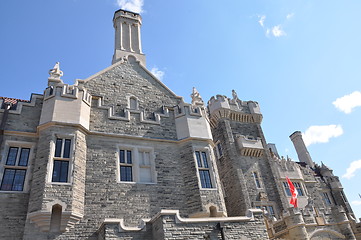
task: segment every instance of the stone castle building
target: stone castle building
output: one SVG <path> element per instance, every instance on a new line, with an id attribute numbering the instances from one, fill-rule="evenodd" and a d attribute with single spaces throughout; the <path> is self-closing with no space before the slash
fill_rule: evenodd
<path id="1" fill-rule="evenodd" d="M 115 48 L 112 65 L 84 80 L 76 80 L 74 85 L 64 84 L 61 78 L 62 72 L 58 63 L 49 72 L 48 85 L 42 94 L 32 94 L 30 101 L 0 97 L 0 240 L 23 239 L 29 240 L 60 239 L 111 240 L 232 239 L 361 239 L 361 226 L 357 223 L 338 177 L 333 175 L 332 170 L 323 164 L 319 166 L 313 162 L 303 142 L 301 132 L 295 132 L 290 137 L 297 151 L 299 163 L 279 156 L 275 145 L 266 142 L 261 126 L 262 116 L 258 103 L 253 101 L 241 101 L 234 90 L 231 98 L 220 95 L 211 98 L 206 105 L 197 90 L 193 88 L 192 103 L 186 103 L 146 69 L 140 38 L 141 17 L 136 13 L 120 10 L 114 14 Z M 285 177 L 290 178 L 297 190 L 299 207 L 294 209 L 289 203 L 291 193 Z"/>

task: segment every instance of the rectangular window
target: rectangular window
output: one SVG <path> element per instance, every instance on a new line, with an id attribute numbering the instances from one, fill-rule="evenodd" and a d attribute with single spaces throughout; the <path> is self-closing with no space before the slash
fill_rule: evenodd
<path id="1" fill-rule="evenodd" d="M 150 152 L 144 151 L 139 151 L 139 182 L 148 183 L 152 182 L 151 165 Z"/>
<path id="2" fill-rule="evenodd" d="M 347 203 L 347 199 L 344 194 L 343 191 L 340 191 L 340 193 L 342 200 L 346 203 Z"/>
<path id="3" fill-rule="evenodd" d="M 287 182 L 283 182 L 283 185 L 287 196 L 291 196 L 291 192 L 289 186 Z"/>
<path id="4" fill-rule="evenodd" d="M 327 192 L 323 192 L 322 195 L 323 193 L 323 198 L 324 200 L 327 205 L 331 205 L 332 204 L 328 194 Z"/>
<path id="5" fill-rule="evenodd" d="M 72 140 L 71 139 L 63 138 L 57 138 L 55 144 L 55 149 L 53 161 L 53 166 L 52 177 L 51 181 L 54 182 L 65 183 L 69 182 L 69 172 L 71 160 L 71 144 Z"/>
<path id="6" fill-rule="evenodd" d="M 132 162 L 132 151 L 130 150 L 120 150 L 119 153 L 120 174 L 120 181 L 133 181 L 133 177 L 132 168 L 133 167 Z"/>
<path id="7" fill-rule="evenodd" d="M 255 183 L 257 188 L 261 188 L 260 179 L 259 181 L 258 173 L 257 172 L 253 172 L 253 175 Z"/>
<path id="8" fill-rule="evenodd" d="M 19 169 L 15 169 L 5 168 L 2 182 L 1 186 L 1 190 L 6 191 L 23 191 L 24 183 L 26 174 L 26 170 Z"/>
<path id="9" fill-rule="evenodd" d="M 302 191 L 301 183 L 299 182 L 293 182 L 293 184 L 296 189 L 298 193 L 298 196 L 304 196 L 303 189 Z"/>
<path id="10" fill-rule="evenodd" d="M 52 178 L 52 182 L 68 182 L 68 177 L 69 161 L 54 160 L 53 173 Z"/>
<path id="11" fill-rule="evenodd" d="M 210 170 L 207 157 L 207 153 L 203 151 L 195 151 L 195 153 L 197 164 L 201 186 L 203 188 L 213 188 L 212 183 L 210 172 Z"/>
<path id="12" fill-rule="evenodd" d="M 303 193 L 302 187 L 300 182 L 292 182 L 297 191 L 299 197 L 300 196 L 304 196 L 304 191 Z M 291 196 L 291 192 L 289 186 L 287 182 L 283 182 L 283 185 L 285 189 L 287 196 Z"/>
<path id="13" fill-rule="evenodd" d="M 59 138 L 56 140 L 55 153 L 54 157 L 63 158 L 68 158 L 70 157 L 71 139 L 61 139 Z"/>
<path id="14" fill-rule="evenodd" d="M 223 156 L 223 153 L 222 148 L 220 143 L 217 144 L 217 149 L 219 158 Z"/>
<path id="15" fill-rule="evenodd" d="M 1 191 L 23 191 L 29 159 L 30 152 L 30 148 L 16 147 L 9 147 L 7 157 L 5 162 L 3 175 L 0 188 Z"/>
<path id="16" fill-rule="evenodd" d="M 275 213 L 274 208 L 272 205 L 261 205 L 261 206 L 259 205 L 254 206 L 258 209 L 265 209 L 268 213 L 270 215 L 274 217 L 275 217 Z"/>

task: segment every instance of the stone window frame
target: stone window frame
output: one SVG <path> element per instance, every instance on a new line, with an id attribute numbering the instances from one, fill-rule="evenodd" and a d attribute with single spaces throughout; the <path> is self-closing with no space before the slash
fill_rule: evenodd
<path id="1" fill-rule="evenodd" d="M 324 202 L 327 206 L 331 206 L 333 203 L 331 199 L 330 194 L 328 191 L 323 191 L 322 194 L 322 198 Z"/>
<path id="2" fill-rule="evenodd" d="M 271 202 L 257 202 L 253 204 L 256 209 L 260 209 L 265 208 L 270 215 L 270 216 L 274 217 L 278 216 L 277 215 L 275 208 L 275 204 Z"/>
<path id="3" fill-rule="evenodd" d="M 29 192 L 30 188 L 29 182 L 31 178 L 32 174 L 32 163 L 34 156 L 34 150 L 35 142 L 21 141 L 6 140 L 4 146 L 4 150 L 2 155 L 2 159 L 3 159 L 0 164 L 0 187 L 1 185 L 3 180 L 5 169 L 15 169 L 26 170 L 22 191 L 10 190 L 0 190 L 1 193 L 25 193 Z M 6 165 L 7 160 L 9 151 L 11 147 L 14 147 L 19 148 L 16 159 L 16 161 L 15 165 Z M 28 159 L 27 166 L 19 166 L 18 164 L 20 157 L 21 150 L 19 150 L 24 148 L 28 148 L 30 149 Z"/>
<path id="4" fill-rule="evenodd" d="M 342 199 L 346 204 L 348 201 L 343 191 L 341 189 L 340 194 L 340 195 Z"/>
<path id="5" fill-rule="evenodd" d="M 140 184 L 157 184 L 157 175 L 155 167 L 155 157 L 154 148 L 150 147 L 146 147 L 137 145 L 133 145 L 117 144 L 116 149 L 117 147 L 116 156 L 116 167 L 117 165 L 116 174 L 116 179 L 117 183 Z M 120 169 L 122 165 L 127 166 L 132 166 L 132 181 L 121 181 Z M 120 150 L 127 150 L 132 152 L 132 164 L 124 164 L 120 163 Z M 151 182 L 141 181 L 140 176 L 140 168 L 150 168 Z M 149 165 L 141 165 L 140 158 L 140 154 L 145 152 L 149 153 Z"/>
<path id="6" fill-rule="evenodd" d="M 197 169 L 197 174 L 199 189 L 204 190 L 217 190 L 216 180 L 214 170 L 213 162 L 211 156 L 212 156 L 211 153 L 210 149 L 206 147 L 194 147 L 193 150 L 193 154 L 195 165 Z M 200 173 L 200 171 L 208 171 L 210 176 L 211 186 L 210 188 L 204 187 L 202 185 Z M 201 167 L 198 166 L 197 155 L 196 157 L 196 152 L 205 152 L 207 159 L 207 163 L 208 167 L 203 166 L 203 164 L 201 164 Z M 201 162 L 205 161 L 201 158 Z M 202 154 L 200 154 L 201 156 L 202 157 Z"/>
<path id="7" fill-rule="evenodd" d="M 252 171 L 252 175 L 255 183 L 255 185 L 257 189 L 261 189 L 262 187 L 261 181 L 259 175 L 260 174 L 256 171 Z"/>
<path id="8" fill-rule="evenodd" d="M 136 96 L 132 95 L 128 95 L 130 96 L 127 96 L 127 108 L 130 110 L 139 110 L 139 100 Z M 132 101 L 134 101 L 133 104 L 134 102 L 135 106 L 133 106 Z"/>
<path id="9" fill-rule="evenodd" d="M 222 145 L 220 141 L 217 141 L 215 144 L 214 151 L 216 154 L 218 160 L 219 160 L 224 157 L 223 149 Z"/>
<path id="10" fill-rule="evenodd" d="M 48 169 L 47 183 L 55 185 L 72 185 L 73 181 L 74 158 L 75 145 L 76 141 L 76 135 L 74 134 L 53 134 L 50 144 L 50 156 L 51 160 L 49 161 L 47 169 Z M 66 161 L 68 162 L 68 166 L 67 181 L 65 182 L 53 182 L 53 178 L 54 162 L 57 161 Z M 69 139 L 71 140 L 69 158 L 63 158 L 65 139 Z M 61 153 L 61 157 L 55 157 L 56 145 L 57 139 L 61 139 L 63 140 Z"/>
<path id="11" fill-rule="evenodd" d="M 306 195 L 305 189 L 301 181 L 297 180 L 291 180 L 297 192 L 297 197 L 305 197 Z M 291 197 L 291 195 L 292 195 L 288 184 L 287 181 L 282 181 L 282 183 L 285 193 L 287 197 Z"/>

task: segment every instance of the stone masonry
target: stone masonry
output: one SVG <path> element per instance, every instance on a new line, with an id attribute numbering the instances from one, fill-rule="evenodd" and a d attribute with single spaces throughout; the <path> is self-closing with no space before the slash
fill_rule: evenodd
<path id="1" fill-rule="evenodd" d="M 300 131 L 290 135 L 299 156 L 299 162 L 279 156 L 275 145 L 266 142 L 261 125 L 263 117 L 258 103 L 253 101 L 241 101 L 233 89 L 231 98 L 219 94 L 211 98 L 206 105 L 197 90 L 193 88 L 191 103 L 186 103 L 147 70 L 140 37 L 141 15 L 119 9 L 114 15 L 115 45 L 112 65 L 84 80 L 77 79 L 74 85 L 64 84 L 61 78 L 63 73 L 58 62 L 49 72 L 49 78 L 43 94 L 32 94 L 30 101 L 0 97 L 0 239 L 49 240 L 126 240 L 235 239 L 313 239 L 361 239 L 361 225 L 356 220 L 338 177 L 327 166 L 314 163 L 303 142 Z M 291 195 L 286 177 L 291 179 L 298 193 L 298 207 L 294 208 L 289 202 Z"/>

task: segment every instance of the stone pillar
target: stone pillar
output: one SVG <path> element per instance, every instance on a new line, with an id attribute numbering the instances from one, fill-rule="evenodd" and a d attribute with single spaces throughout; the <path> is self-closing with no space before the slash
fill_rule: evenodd
<path id="1" fill-rule="evenodd" d="M 297 131 L 290 135 L 290 138 L 293 143 L 295 148 L 298 155 L 299 161 L 307 163 L 310 167 L 314 168 L 314 163 L 308 151 L 302 138 L 302 133 L 299 131 Z"/>

